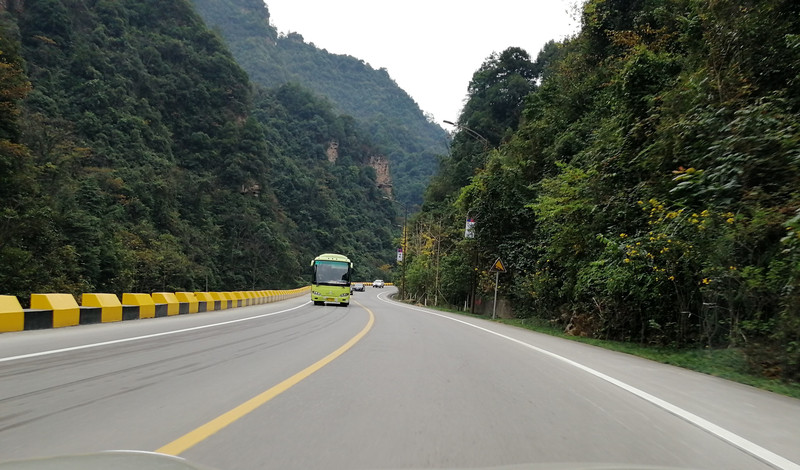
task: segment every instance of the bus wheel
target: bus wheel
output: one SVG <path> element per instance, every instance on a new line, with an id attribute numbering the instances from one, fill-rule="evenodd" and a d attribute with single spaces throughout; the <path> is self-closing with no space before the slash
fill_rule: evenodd
<path id="1" fill-rule="evenodd" d="M 314 301 L 314 305 L 321 306 L 319 305 L 324 305 L 324 301 Z"/>
<path id="2" fill-rule="evenodd" d="M 340 305 L 344 307 L 348 307 L 349 305 L 349 303 L 341 303 Z"/>

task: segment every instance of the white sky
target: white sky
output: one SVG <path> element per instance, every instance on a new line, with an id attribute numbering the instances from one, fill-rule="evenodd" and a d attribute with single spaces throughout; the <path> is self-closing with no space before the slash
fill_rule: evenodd
<path id="1" fill-rule="evenodd" d="M 501 52 L 511 46 L 524 48 L 534 60 L 542 46 L 551 39 L 561 39 L 577 31 L 580 24 L 574 13 L 576 0 L 410 0 L 389 2 L 378 0 L 266 0 L 272 23 L 281 33 L 298 32 L 307 42 L 334 54 L 347 54 L 363 60 L 376 69 L 386 68 L 395 82 L 413 98 L 424 112 L 431 114 L 441 126 L 443 120 L 455 121 L 460 113 L 472 75 L 492 52 Z"/>

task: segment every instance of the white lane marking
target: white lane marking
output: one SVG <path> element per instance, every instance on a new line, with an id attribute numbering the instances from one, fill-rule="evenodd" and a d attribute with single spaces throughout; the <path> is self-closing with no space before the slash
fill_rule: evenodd
<path id="1" fill-rule="evenodd" d="M 388 300 L 381 294 L 377 297 L 385 302 L 457 322 L 505 339 L 560 361 L 584 371 L 618 387 L 653 404 L 678 417 L 726 441 L 765 463 L 782 470 L 800 470 L 799 465 L 705 419 L 626 383 L 572 360 L 536 346 L 463 320 L 427 310 Z"/>
<path id="2" fill-rule="evenodd" d="M 298 306 L 283 310 L 254 316 L 194 327 L 139 336 L 82 345 L 27 354 L 0 358 L 0 363 L 29 358 L 38 357 L 66 352 L 92 348 L 109 345 L 122 343 L 152 338 L 186 332 L 193 331 L 247 321 L 271 316 L 291 311 L 306 306 L 312 302 L 308 301 Z"/>

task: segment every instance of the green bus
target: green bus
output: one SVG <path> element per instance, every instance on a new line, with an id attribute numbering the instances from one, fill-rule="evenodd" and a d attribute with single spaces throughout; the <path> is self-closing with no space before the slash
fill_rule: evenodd
<path id="1" fill-rule="evenodd" d="M 315 305 L 323 305 L 327 302 L 345 306 L 349 306 L 351 291 L 351 276 L 353 264 L 345 255 L 327 253 L 316 257 L 312 262 L 311 298 Z"/>

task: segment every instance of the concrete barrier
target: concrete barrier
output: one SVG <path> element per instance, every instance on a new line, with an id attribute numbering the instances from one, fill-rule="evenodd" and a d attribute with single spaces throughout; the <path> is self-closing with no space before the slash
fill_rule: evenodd
<path id="1" fill-rule="evenodd" d="M 225 291 L 227 292 L 221 292 L 228 301 L 228 307 L 226 308 L 234 308 L 238 306 L 236 297 L 235 297 L 233 292 Z"/>
<path id="2" fill-rule="evenodd" d="M 49 329 L 54 327 L 53 322 L 53 310 L 49 309 L 24 309 L 25 316 L 24 325 L 24 330 L 28 330 Z"/>
<path id="3" fill-rule="evenodd" d="M 178 315 L 180 308 L 180 303 L 174 293 L 166 292 L 156 292 L 150 295 L 156 304 L 166 304 L 166 316 Z"/>
<path id="4" fill-rule="evenodd" d="M 176 292 L 175 296 L 180 303 L 181 307 L 186 306 L 186 312 L 178 312 L 182 314 L 185 313 L 198 313 L 199 306 L 199 302 L 197 298 L 193 293 L 189 292 Z"/>
<path id="5" fill-rule="evenodd" d="M 80 305 L 79 308 L 79 324 L 82 325 L 91 324 L 102 323 L 102 307 L 94 307 L 84 306 Z"/>
<path id="6" fill-rule="evenodd" d="M 156 318 L 156 307 L 155 303 L 150 295 L 145 293 L 123 293 L 122 301 L 123 305 L 132 306 L 138 306 L 138 319 L 151 318 Z"/>
<path id="7" fill-rule="evenodd" d="M 14 295 L 0 295 L 0 333 L 16 331 L 51 328 L 84 324 L 124 321 L 232 308 L 236 306 L 249 306 L 278 301 L 301 296 L 310 292 L 310 285 L 299 289 L 219 292 L 158 292 L 151 295 L 144 293 L 123 293 L 121 303 L 117 295 L 105 293 L 83 293 L 80 307 L 71 294 L 52 293 L 31 295 L 31 308 L 25 310 Z"/>
<path id="8" fill-rule="evenodd" d="M 0 332 L 5 332 L 20 331 L 24 330 L 25 316 L 22 308 L 16 296 L 8 295 L 0 295 Z"/>
<path id="9" fill-rule="evenodd" d="M 211 311 L 218 310 L 218 307 L 215 306 L 216 302 L 211 293 L 207 292 L 195 292 L 195 295 L 199 302 L 198 307 L 198 311 Z M 205 305 L 205 310 L 202 310 L 204 303 Z"/>
<path id="10" fill-rule="evenodd" d="M 164 317 L 168 316 L 168 304 L 160 303 L 155 303 L 155 301 L 154 300 L 155 312 L 155 317 L 158 318 Z"/>
<path id="11" fill-rule="evenodd" d="M 140 319 L 140 305 L 122 305 L 122 315 L 123 321 L 136 320 Z"/>
<path id="12" fill-rule="evenodd" d="M 211 295 L 214 301 L 215 310 L 223 310 L 228 308 L 228 301 L 226 296 L 221 292 L 210 292 Z"/>
<path id="13" fill-rule="evenodd" d="M 246 302 L 242 291 L 235 291 L 230 293 L 233 299 L 233 306 L 236 307 L 241 307 L 246 306 Z"/>
<path id="14" fill-rule="evenodd" d="M 80 322 L 80 309 L 72 294 L 50 293 L 45 294 L 31 294 L 31 310 L 52 311 L 52 327 L 55 328 L 78 325 Z"/>
<path id="15" fill-rule="evenodd" d="M 81 297 L 81 324 L 96 323 L 99 321 L 88 320 L 84 320 L 84 312 L 88 313 L 93 311 L 86 308 L 100 308 L 99 322 L 115 322 L 123 320 L 122 304 L 115 294 L 107 293 L 84 293 Z"/>

